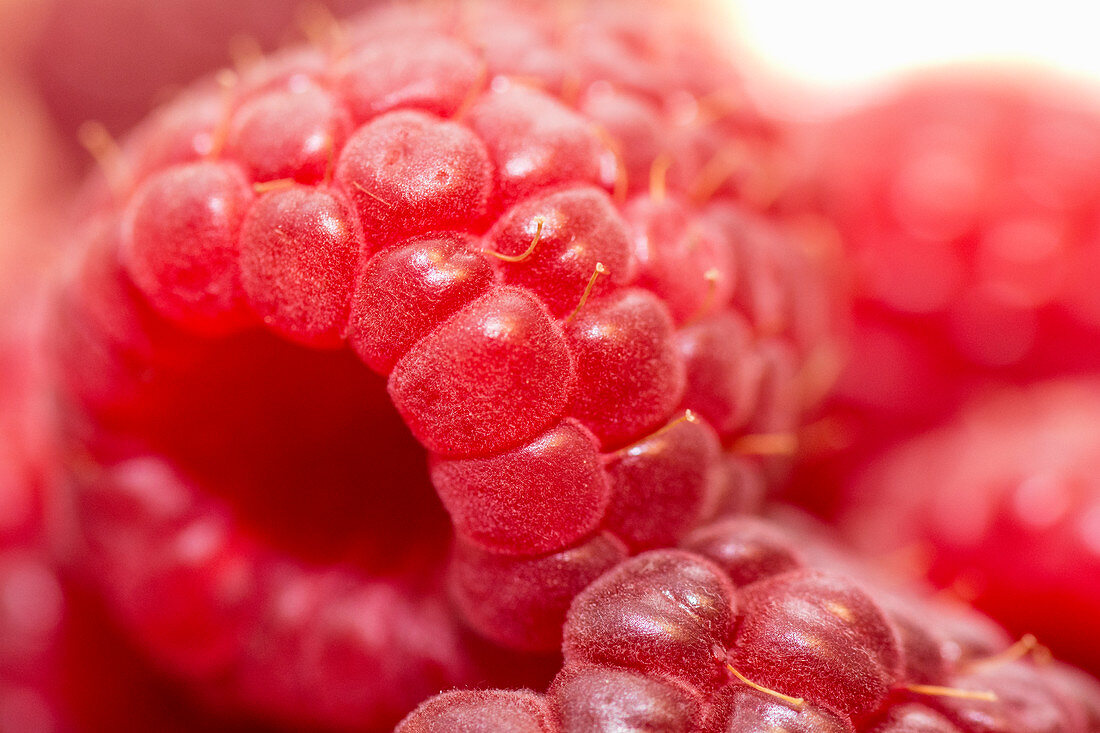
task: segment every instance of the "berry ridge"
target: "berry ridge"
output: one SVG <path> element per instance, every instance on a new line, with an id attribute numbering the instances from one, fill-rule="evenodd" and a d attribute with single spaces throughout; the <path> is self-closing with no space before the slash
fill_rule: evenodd
<path id="1" fill-rule="evenodd" d="M 544 696 L 528 691 L 451 691 L 425 702 L 398 726 L 397 733 L 438 730 L 460 712 L 467 730 L 497 730 L 501 716 L 534 710 L 516 730 L 562 733 L 634 730 L 731 733 L 768 730 L 806 733 L 1091 733 L 1097 730 L 1100 683 L 1042 655 L 1028 658 L 1020 643 L 1010 645 L 1004 632 L 973 611 L 957 609 L 917 590 L 882 584 L 874 570 L 848 555 L 800 517 L 780 519 L 744 518 L 723 519 L 696 529 L 683 543 L 700 553 L 675 548 L 645 552 L 618 564 L 575 596 L 564 629 L 564 665 Z M 759 562 L 763 556 L 787 558 L 783 565 Z"/>
<path id="2" fill-rule="evenodd" d="M 729 98 L 739 83 L 681 12 L 655 4 L 638 17 L 616 3 L 584 6 L 578 19 L 488 3 L 429 9 L 383 7 L 335 30 L 329 45 L 292 50 L 198 86 L 155 114 L 104 164 L 111 186 L 93 195 L 78 265 L 57 293 L 53 355 L 59 376 L 60 428 L 88 568 L 116 615 L 156 662 L 202 691 L 220 681 L 219 706 L 337 728 L 391 723 L 429 692 L 477 677 L 465 632 L 452 626 L 439 572 L 448 539 L 438 503 L 450 517 L 458 547 L 446 581 L 467 626 L 515 650 L 555 650 L 571 595 L 630 553 L 673 544 L 710 516 L 751 505 L 770 460 L 737 451 L 745 437 L 791 433 L 799 424 L 808 365 L 830 344 L 818 275 L 799 249 L 743 196 L 740 171 L 716 178 L 709 163 L 729 147 L 767 152 L 767 126 Z M 510 593 L 491 593 L 478 567 L 512 585 Z M 376 619 L 363 638 L 346 624 L 363 617 Z M 254 645 L 271 645 L 270 656 L 251 654 Z"/>

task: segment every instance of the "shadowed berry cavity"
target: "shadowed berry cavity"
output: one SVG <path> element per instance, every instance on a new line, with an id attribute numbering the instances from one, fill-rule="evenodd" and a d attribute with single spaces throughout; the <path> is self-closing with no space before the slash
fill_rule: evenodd
<path id="1" fill-rule="evenodd" d="M 680 680 L 701 688 L 718 686 L 728 675 L 724 662 L 724 649 L 732 629 L 735 611 L 734 590 L 719 569 L 701 557 L 680 550 L 655 550 L 628 560 L 599 578 L 575 599 L 567 617 L 563 648 L 567 665 L 590 664 L 623 667 L 640 671 L 648 675 Z"/>
<path id="2" fill-rule="evenodd" d="M 896 635 L 884 614 L 867 594 L 843 576 L 807 570 L 799 570 L 767 579 L 744 588 L 741 593 L 742 613 L 733 654 L 738 671 L 759 684 L 849 716 L 874 710 L 898 680 L 901 661 Z"/>

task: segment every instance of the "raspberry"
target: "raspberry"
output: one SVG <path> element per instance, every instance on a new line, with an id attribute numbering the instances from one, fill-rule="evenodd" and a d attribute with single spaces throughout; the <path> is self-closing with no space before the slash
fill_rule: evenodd
<path id="1" fill-rule="evenodd" d="M 937 585 L 960 592 L 1018 634 L 1034 633 L 1062 657 L 1096 671 L 1100 640 L 1087 620 L 1100 613 L 1100 555 L 1096 553 L 1100 512 L 1093 476 L 1100 439 L 1100 385 L 1084 380 L 1062 380 L 990 395 L 973 403 L 941 428 L 902 444 L 870 466 L 861 479 L 844 519 L 851 537 L 869 550 L 912 547 L 925 560 L 930 579 Z"/>
<path id="2" fill-rule="evenodd" d="M 563 647 L 564 665 L 544 697 L 558 725 L 533 729 L 564 733 L 621 730 L 732 732 L 780 730 L 796 733 L 1036 733 L 1051 731 L 1083 733 L 1094 729 L 1100 682 L 1047 659 L 1021 659 L 994 625 L 991 651 L 976 651 L 974 630 L 991 624 L 971 611 L 960 612 L 912 587 L 882 586 L 875 572 L 799 520 L 723 520 L 695 531 L 718 556 L 732 557 L 725 548 L 748 547 L 765 535 L 774 548 L 794 557 L 795 546 L 808 550 L 795 566 L 734 585 L 718 564 L 682 548 L 656 550 L 630 558 L 598 578 L 573 599 L 566 622 Z M 428 701 L 407 719 L 423 726 L 443 720 L 450 709 L 474 716 L 465 722 L 477 731 L 510 708 L 511 702 L 492 702 L 484 692 L 454 691 Z M 905 630 L 894 621 L 903 607 L 911 612 Z M 956 654 L 963 647 L 973 650 L 966 658 Z M 927 642 L 922 650 L 912 641 L 919 637 Z M 827 569 L 844 563 L 850 572 Z M 909 670 L 921 670 L 922 678 L 909 677 Z M 529 701 L 531 692 L 510 693 Z"/>
<path id="3" fill-rule="evenodd" d="M 381 7 L 339 28 L 331 45 L 290 50 L 199 84 L 150 118 L 104 164 L 108 186 L 93 187 L 71 274 L 52 295 L 57 440 L 83 554 L 79 568 L 131 639 L 160 668 L 237 714 L 303 725 L 361 729 L 390 725 L 432 691 L 485 678 L 495 654 L 508 682 L 538 675 L 539 653 L 559 648 L 566 607 L 581 588 L 632 553 L 674 545 L 703 521 L 757 505 L 786 452 L 752 447 L 788 443 L 808 402 L 804 385 L 833 335 L 814 313 L 829 309 L 814 262 L 716 164 L 737 147 L 748 165 L 765 167 L 771 127 L 751 111 L 735 75 L 684 10 L 654 4 L 639 23 L 626 5 L 585 6 L 574 19 L 537 6 L 509 9 L 494 3 L 453 8 Z M 698 673 L 722 675 L 709 661 Z M 710 645 L 689 652 L 709 660 Z"/>
<path id="4" fill-rule="evenodd" d="M 847 448 L 805 468 L 792 496 L 826 514 L 840 509 L 853 474 L 890 444 L 946 418 L 972 394 L 990 385 L 1089 372 L 1100 366 L 1100 308 L 1090 278 L 1100 260 L 1094 236 L 1099 205 L 1100 107 L 1092 90 L 1050 75 L 993 74 L 955 69 L 914 78 L 891 94 L 814 132 L 813 197 L 845 245 L 853 300 L 852 355 L 831 403 L 826 441 Z"/>

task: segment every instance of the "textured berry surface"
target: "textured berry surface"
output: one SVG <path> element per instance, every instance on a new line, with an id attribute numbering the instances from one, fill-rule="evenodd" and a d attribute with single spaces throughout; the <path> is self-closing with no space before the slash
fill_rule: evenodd
<path id="1" fill-rule="evenodd" d="M 907 547 L 915 561 L 911 571 L 926 571 L 936 585 L 954 589 L 1019 634 L 1032 633 L 1066 659 L 1099 671 L 1100 639 L 1090 621 L 1100 612 L 1100 494 L 1095 477 L 1100 445 L 1100 384 L 1084 380 L 1043 383 L 992 395 L 974 403 L 946 425 L 897 448 L 870 467 L 861 480 L 859 492 L 844 521 L 852 538 L 875 552 Z"/>
<path id="2" fill-rule="evenodd" d="M 831 707 L 847 715 L 869 712 L 880 704 L 899 676 L 900 653 L 895 633 L 885 616 L 869 597 L 850 581 L 840 576 L 808 571 L 794 571 L 758 582 L 742 594 L 743 614 L 737 632 L 739 652 L 735 661 L 741 671 L 760 683 L 784 693 L 804 697 L 812 703 Z"/>
<path id="3" fill-rule="evenodd" d="M 99 590 L 108 612 L 156 667 L 233 713 L 297 725 L 373 730 L 393 724 L 432 691 L 456 685 L 537 678 L 539 657 L 509 654 L 558 649 L 567 606 L 586 584 L 631 554 L 673 545 L 704 520 L 753 507 L 786 458 L 754 445 L 789 444 L 808 402 L 804 382 L 833 336 L 817 314 L 829 310 L 814 261 L 744 190 L 738 169 L 714 176 L 734 147 L 763 175 L 772 134 L 690 10 L 670 4 L 583 3 L 575 10 L 494 3 L 380 7 L 326 32 L 311 46 L 281 52 L 200 83 L 157 111 L 104 162 L 86 197 L 82 232 L 72 240 L 73 265 L 52 295 L 51 352 L 66 521 L 74 525 L 76 574 Z M 718 580 L 710 643 L 679 639 L 703 666 L 677 674 L 693 681 L 724 674 L 710 652 L 733 632 L 728 580 Z"/>
<path id="4" fill-rule="evenodd" d="M 804 516 L 788 512 L 780 519 L 724 520 L 699 528 L 684 544 L 705 549 L 714 561 L 684 549 L 651 550 L 620 563 L 578 594 L 568 611 L 563 642 L 564 664 L 543 698 L 553 713 L 553 732 L 674 731 L 717 733 L 1029 733 L 1094 733 L 1100 682 L 1033 651 L 1022 642 L 1013 644 L 993 623 L 971 610 L 950 606 L 924 590 L 883 580 L 880 572 L 843 549 Z M 449 714 L 469 715 L 468 724 L 490 726 L 530 692 L 492 703 L 483 692 L 463 691 L 443 694 L 419 708 L 426 721 L 446 721 Z M 718 563 L 746 554 L 727 549 L 759 547 L 764 536 L 772 556 L 784 549 L 791 567 L 735 584 Z M 895 620 L 906 614 L 906 631 Z"/>

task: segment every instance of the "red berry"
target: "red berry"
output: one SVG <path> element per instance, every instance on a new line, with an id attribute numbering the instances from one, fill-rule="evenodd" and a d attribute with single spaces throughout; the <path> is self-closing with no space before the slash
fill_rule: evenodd
<path id="1" fill-rule="evenodd" d="M 633 552 L 674 545 L 704 520 L 758 504 L 770 462 L 738 446 L 745 437 L 789 442 L 804 410 L 801 369 L 832 334 L 809 330 L 799 314 L 827 307 L 812 281 L 821 277 L 791 239 L 781 237 L 735 182 L 695 180 L 720 149 L 744 145 L 749 166 L 766 166 L 767 126 L 743 99 L 725 101 L 735 76 L 679 8 L 647 7 L 640 23 L 627 6 L 581 8 L 582 19 L 563 23 L 550 8 L 510 10 L 493 1 L 487 8 L 383 8 L 341 27 L 331 47 L 290 50 L 196 87 L 154 116 L 106 164 L 113 186 L 91 193 L 70 276 L 51 296 L 58 462 L 87 551 L 79 567 L 132 640 L 191 694 L 218 686 L 225 710 L 300 725 L 358 728 L 392 724 L 428 691 L 471 681 L 485 657 L 505 655 L 476 636 L 519 650 L 547 650 L 557 645 L 567 605 L 586 583 Z M 728 643 L 729 627 L 705 646 L 706 668 L 676 673 L 726 680 L 711 646 Z M 539 667 L 531 655 L 509 657 L 507 681 Z M 134 492 L 116 478 L 153 465 Z M 751 229 L 757 239 L 751 264 L 741 252 Z M 442 561 L 453 538 L 458 549 L 448 571 Z M 732 604 L 715 624 L 733 624 Z"/>
<path id="2" fill-rule="evenodd" d="M 1100 113 L 1093 90 L 1050 74 L 1020 75 L 954 70 L 920 76 L 855 112 L 814 131 L 813 196 L 846 250 L 852 309 L 851 355 L 830 405 L 834 436 L 823 442 L 843 446 L 839 453 L 827 450 L 803 469 L 791 496 L 827 514 L 844 509 L 853 477 L 883 449 L 948 417 L 973 395 L 994 386 L 1093 371 L 1100 367 L 1100 301 L 1092 284 L 1100 259 L 1095 227 L 1100 211 Z"/>

